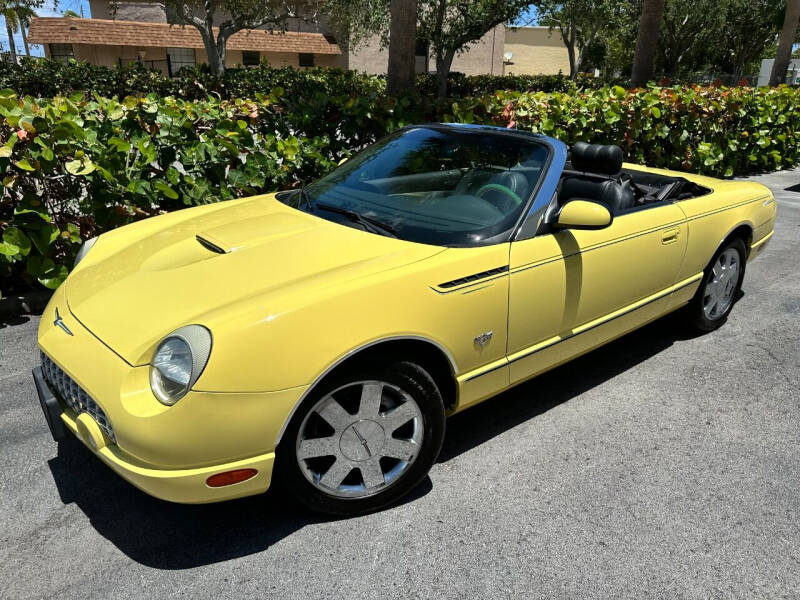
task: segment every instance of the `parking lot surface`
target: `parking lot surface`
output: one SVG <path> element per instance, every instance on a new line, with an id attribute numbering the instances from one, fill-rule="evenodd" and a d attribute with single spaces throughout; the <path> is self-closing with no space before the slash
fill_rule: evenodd
<path id="1" fill-rule="evenodd" d="M 375 514 L 344 521 L 311 516 L 279 493 L 216 505 L 182 506 L 151 499 L 119 478 L 74 440 L 56 445 L 49 436 L 29 373 L 37 363 L 35 315 L 0 325 L 0 598 L 460 598 L 800 598 L 800 170 L 752 178 L 771 186 L 779 203 L 775 237 L 760 258 L 749 265 L 741 298 L 724 328 L 705 336 L 689 337 L 673 315 L 449 420 L 442 456 L 428 478 L 403 504 Z"/>

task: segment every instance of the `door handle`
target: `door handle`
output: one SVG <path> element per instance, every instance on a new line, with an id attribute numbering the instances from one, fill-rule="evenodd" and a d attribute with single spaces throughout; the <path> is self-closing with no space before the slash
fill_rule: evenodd
<path id="1" fill-rule="evenodd" d="M 680 229 L 676 228 L 674 229 L 669 229 L 662 233 L 662 244 L 670 244 L 676 242 L 679 238 Z"/>

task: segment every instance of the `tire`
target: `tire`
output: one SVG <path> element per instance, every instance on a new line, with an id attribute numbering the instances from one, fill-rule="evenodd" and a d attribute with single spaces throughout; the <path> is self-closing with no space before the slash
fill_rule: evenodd
<path id="1" fill-rule="evenodd" d="M 739 296 L 745 272 L 747 253 L 746 245 L 742 239 L 734 238 L 719 248 L 705 270 L 701 285 L 688 307 L 689 323 L 695 331 L 709 332 L 719 328 L 727 319 Z M 731 261 L 735 259 L 735 267 Z"/>
<path id="2" fill-rule="evenodd" d="M 335 376 L 309 395 L 296 412 L 285 432 L 276 454 L 275 474 L 282 485 L 303 504 L 313 511 L 335 515 L 353 516 L 374 511 L 396 502 L 421 482 L 435 462 L 441 449 L 445 430 L 445 414 L 442 396 L 432 377 L 418 364 L 402 361 L 386 367 L 369 366 Z"/>

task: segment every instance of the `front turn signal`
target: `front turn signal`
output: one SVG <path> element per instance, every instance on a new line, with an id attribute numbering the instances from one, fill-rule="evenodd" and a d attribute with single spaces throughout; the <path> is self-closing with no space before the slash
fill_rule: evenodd
<path id="1" fill-rule="evenodd" d="M 257 473 L 257 469 L 238 469 L 213 475 L 206 480 L 206 484 L 210 487 L 221 487 L 231 485 L 245 481 L 254 477 Z"/>

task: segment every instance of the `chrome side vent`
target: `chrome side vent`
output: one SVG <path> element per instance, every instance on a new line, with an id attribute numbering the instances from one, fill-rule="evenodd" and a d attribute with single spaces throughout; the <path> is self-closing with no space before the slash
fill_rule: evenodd
<path id="1" fill-rule="evenodd" d="M 212 252 L 219 254 L 225 254 L 228 252 L 223 248 L 207 239 L 197 234 L 196 239 L 203 247 Z"/>

